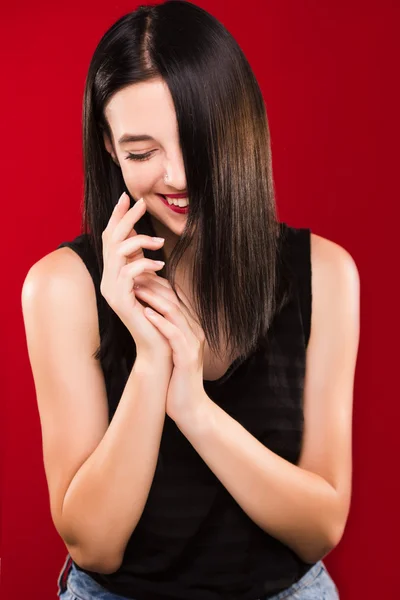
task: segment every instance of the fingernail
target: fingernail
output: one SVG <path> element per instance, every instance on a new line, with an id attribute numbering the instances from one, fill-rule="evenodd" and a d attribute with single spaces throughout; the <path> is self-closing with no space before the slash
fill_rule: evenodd
<path id="1" fill-rule="evenodd" d="M 165 238 L 159 237 L 152 237 L 152 240 L 158 242 L 164 242 L 165 240 Z"/>
<path id="2" fill-rule="evenodd" d="M 144 198 L 143 197 L 141 198 L 137 201 L 137 204 L 142 204 L 144 202 Z"/>
<path id="3" fill-rule="evenodd" d="M 118 204 L 119 204 L 123 201 L 125 196 L 126 196 L 128 195 L 124 192 L 123 192 L 119 199 Z"/>
<path id="4" fill-rule="evenodd" d="M 164 263 L 166 262 L 157 260 L 155 262 L 160 265 L 162 266 L 166 264 Z"/>

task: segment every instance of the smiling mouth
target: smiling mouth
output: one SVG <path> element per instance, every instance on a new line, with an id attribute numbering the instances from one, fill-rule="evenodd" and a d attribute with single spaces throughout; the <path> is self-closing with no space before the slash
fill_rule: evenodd
<path id="1" fill-rule="evenodd" d="M 187 207 L 189 204 L 189 200 L 187 197 L 177 198 L 170 198 L 162 194 L 156 194 L 160 197 L 170 206 L 173 206 L 183 208 Z M 183 206 L 180 206 L 179 203 L 180 201 L 184 201 L 184 202 Z M 177 202 L 178 204 L 175 203 Z"/>
<path id="2" fill-rule="evenodd" d="M 157 194 L 165 206 L 171 211 L 178 214 L 187 214 L 189 211 L 189 204 L 187 200 L 187 202 L 184 206 L 180 206 L 168 201 L 168 200 L 165 196 L 161 194 Z"/>

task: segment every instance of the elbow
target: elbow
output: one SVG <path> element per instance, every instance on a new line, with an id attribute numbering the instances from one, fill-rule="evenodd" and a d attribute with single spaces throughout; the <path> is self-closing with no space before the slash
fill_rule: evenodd
<path id="1" fill-rule="evenodd" d="M 318 525 L 319 535 L 314 537 L 314 542 L 302 545 L 301 550 L 298 554 L 303 561 L 310 564 L 314 564 L 319 561 L 324 559 L 329 553 L 337 547 L 341 540 L 346 526 L 349 509 L 349 503 L 344 505 L 340 502 L 337 493 L 334 498 L 334 504 L 333 508 L 329 513 L 329 518 L 325 517 Z"/>
<path id="2" fill-rule="evenodd" d="M 312 565 L 323 559 L 333 550 L 335 546 L 328 543 L 323 544 L 319 544 L 318 547 L 314 546 L 311 548 L 302 548 L 298 554 L 303 562 Z"/>
<path id="3" fill-rule="evenodd" d="M 332 530 L 333 528 L 321 535 L 317 544 L 310 544 L 301 548 L 301 552 L 298 553 L 301 559 L 306 563 L 312 565 L 325 558 L 339 543 L 343 535 L 344 529 L 344 525 L 338 529 Z"/>
<path id="4" fill-rule="evenodd" d="M 337 547 L 341 540 L 343 536 L 346 525 L 346 521 L 345 520 L 342 524 L 333 531 L 330 537 L 331 550 L 332 550 Z"/>
<path id="5" fill-rule="evenodd" d="M 102 560 L 92 561 L 88 561 L 87 564 L 86 570 L 96 572 L 102 574 L 110 574 L 114 573 L 119 569 L 121 565 L 121 561 L 108 559 L 104 559 Z"/>
<path id="6" fill-rule="evenodd" d="M 348 515 L 349 511 L 348 505 L 344 510 L 342 509 L 339 510 L 339 515 L 335 521 L 331 523 L 327 536 L 327 551 L 325 555 L 334 549 L 338 546 L 343 536 L 347 522 Z"/>
<path id="7" fill-rule="evenodd" d="M 120 568 L 121 564 L 120 562 L 108 562 L 102 561 L 104 562 L 92 563 L 86 567 L 85 566 L 86 570 L 96 572 L 102 574 L 111 574 L 116 572 Z"/>
<path id="8" fill-rule="evenodd" d="M 111 574 L 116 572 L 120 568 L 122 561 L 113 557 L 94 557 L 77 546 L 73 546 L 66 544 L 69 553 L 74 562 L 83 569 L 89 571 L 102 574 Z"/>

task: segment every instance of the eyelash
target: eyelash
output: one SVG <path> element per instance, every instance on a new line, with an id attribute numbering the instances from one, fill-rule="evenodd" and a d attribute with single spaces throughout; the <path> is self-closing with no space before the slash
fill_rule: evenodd
<path id="1" fill-rule="evenodd" d="M 144 154 L 136 154 L 128 153 L 128 156 L 125 158 L 129 160 L 141 161 L 148 160 L 150 157 L 152 153 L 152 151 L 151 151 Z"/>

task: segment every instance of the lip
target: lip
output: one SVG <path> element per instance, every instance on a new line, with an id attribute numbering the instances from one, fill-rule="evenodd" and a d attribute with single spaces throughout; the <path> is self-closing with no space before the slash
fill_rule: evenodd
<path id="1" fill-rule="evenodd" d="M 162 194 L 157 194 L 163 203 L 172 211 L 179 214 L 187 214 L 189 211 L 189 206 L 184 207 L 180 207 L 172 205 L 169 205 L 168 201 L 164 198 Z"/>
<path id="2" fill-rule="evenodd" d="M 182 199 L 187 198 L 188 193 L 186 192 L 187 193 L 171 194 L 161 194 L 169 198 L 174 199 Z"/>

